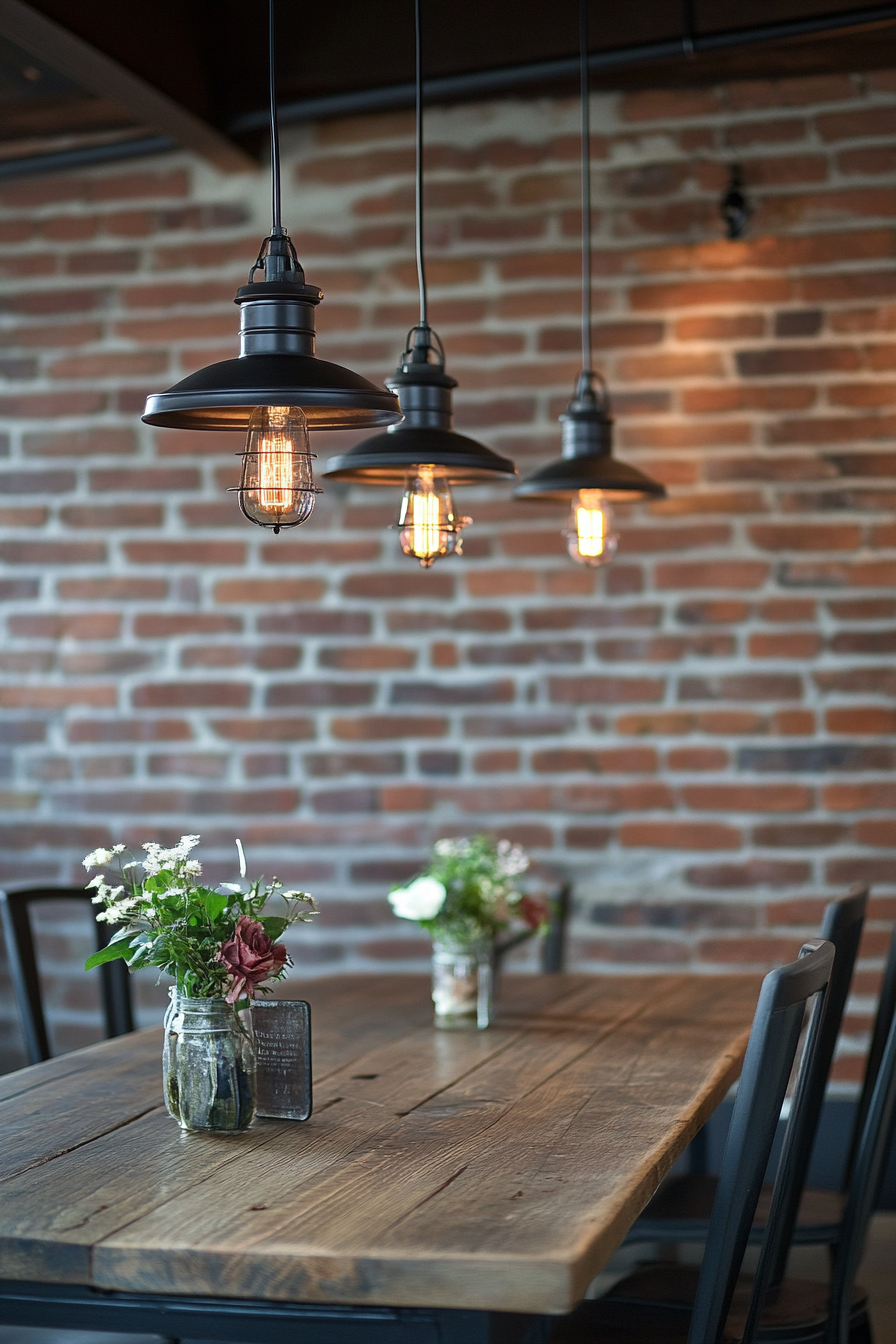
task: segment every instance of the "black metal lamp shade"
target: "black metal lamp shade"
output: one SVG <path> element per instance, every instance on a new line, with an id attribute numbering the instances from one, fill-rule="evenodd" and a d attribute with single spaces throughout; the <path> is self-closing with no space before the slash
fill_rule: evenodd
<path id="1" fill-rule="evenodd" d="M 513 492 L 517 498 L 544 501 L 561 501 L 570 499 L 580 491 L 597 491 L 610 502 L 665 497 L 665 487 L 630 464 L 618 460 L 612 456 L 612 420 L 609 415 L 607 394 L 603 388 L 595 390 L 596 375 L 587 370 L 580 375 L 575 395 L 560 418 L 562 429 L 562 456 L 536 471 L 522 481 Z"/>
<path id="2" fill-rule="evenodd" d="M 148 396 L 142 419 L 151 425 L 196 430 L 247 430 L 253 410 L 263 406 L 301 407 L 310 428 L 323 429 L 386 426 L 402 418 L 398 397 L 342 366 L 315 358 L 314 310 L 323 297 L 318 287 L 306 284 L 300 266 L 276 278 L 247 284 L 238 290 L 235 301 L 240 307 L 240 357 L 213 364 L 193 373 L 167 391 Z"/>
<path id="3" fill-rule="evenodd" d="M 513 462 L 496 454 L 484 445 L 453 430 L 452 393 L 458 382 L 445 372 L 443 352 L 434 333 L 426 326 L 416 327 L 413 347 L 406 350 L 396 374 L 385 381 L 388 388 L 398 394 L 404 420 L 383 433 L 364 440 L 343 454 L 330 459 L 322 477 L 335 480 L 402 485 L 420 464 L 434 466 L 436 474 L 454 484 L 469 484 L 517 473 Z M 435 355 L 435 362 L 429 362 L 430 353 Z"/>

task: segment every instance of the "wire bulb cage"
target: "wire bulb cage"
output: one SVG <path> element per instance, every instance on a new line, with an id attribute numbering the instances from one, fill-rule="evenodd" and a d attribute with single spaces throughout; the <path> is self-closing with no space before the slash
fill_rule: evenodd
<path id="1" fill-rule="evenodd" d="M 240 485 L 236 488 L 242 513 L 249 521 L 273 530 L 275 534 L 303 523 L 312 515 L 319 488 L 314 485 L 307 421 L 301 407 L 257 407 L 251 417 L 242 462 Z"/>
<path id="2" fill-rule="evenodd" d="M 573 499 L 565 535 L 569 555 L 575 562 L 594 568 L 606 564 L 615 556 L 618 545 L 618 537 L 614 531 L 611 508 L 599 490 L 580 490 Z"/>
<path id="3" fill-rule="evenodd" d="M 417 559 L 423 568 L 429 568 L 437 558 L 452 554 L 462 555 L 462 529 L 470 524 L 473 519 L 455 515 L 449 482 L 444 476 L 435 474 L 435 465 L 421 463 L 408 478 L 400 507 L 398 524 L 399 540 L 403 553 Z"/>

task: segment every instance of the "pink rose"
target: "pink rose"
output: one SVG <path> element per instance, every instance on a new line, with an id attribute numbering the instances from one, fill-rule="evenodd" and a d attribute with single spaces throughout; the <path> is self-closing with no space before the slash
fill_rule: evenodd
<path id="1" fill-rule="evenodd" d="M 222 944 L 216 955 L 218 960 L 226 967 L 231 976 L 231 984 L 226 997 L 227 1003 L 234 1003 L 244 996 L 253 997 L 259 985 L 284 965 L 287 955 L 285 947 L 274 943 L 261 924 L 241 914 L 231 938 Z"/>
<path id="2" fill-rule="evenodd" d="M 526 925 L 532 929 L 536 929 L 550 919 L 551 911 L 550 903 L 543 897 L 524 895 L 519 901 L 516 907 L 516 912 Z"/>

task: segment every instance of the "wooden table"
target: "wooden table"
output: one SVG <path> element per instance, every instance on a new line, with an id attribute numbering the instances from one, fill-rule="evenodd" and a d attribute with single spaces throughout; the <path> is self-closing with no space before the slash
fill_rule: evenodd
<path id="1" fill-rule="evenodd" d="M 195 1338 L 322 1341 L 521 1339 L 535 1317 L 567 1312 L 579 1300 L 665 1174 L 738 1075 L 758 990 L 757 976 L 506 976 L 497 1023 L 486 1032 L 434 1032 L 427 982 L 420 976 L 350 976 L 293 986 L 313 1003 L 315 1113 L 307 1124 L 259 1119 L 243 1136 L 186 1134 L 165 1114 L 160 1087 L 161 1031 L 150 1030 L 78 1051 L 0 1079 L 0 1321 L 88 1328 L 134 1329 Z"/>

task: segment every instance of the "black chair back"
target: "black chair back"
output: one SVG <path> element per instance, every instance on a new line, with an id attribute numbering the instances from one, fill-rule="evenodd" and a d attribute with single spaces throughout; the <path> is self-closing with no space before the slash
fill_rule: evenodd
<path id="1" fill-rule="evenodd" d="M 797 1123 L 792 1126 L 792 1160 L 781 1180 L 781 1232 L 777 1255 L 771 1269 L 771 1283 L 779 1283 L 784 1275 L 824 1100 L 828 1080 L 860 945 L 869 897 L 868 885 L 854 887 L 846 896 L 830 903 L 825 910 L 819 937 L 833 944 L 835 951 L 834 964 L 818 1031 L 818 1039 L 814 1059 L 806 1080 L 806 1104 Z"/>
<path id="2" fill-rule="evenodd" d="M 851 1288 L 863 1254 L 868 1225 L 877 1201 L 896 1124 L 896 1014 L 892 1013 L 889 1027 L 878 1062 L 875 1080 L 855 1156 L 854 1166 L 840 1236 L 835 1253 L 826 1344 L 846 1344 L 850 1337 Z M 890 955 L 896 946 L 895 932 Z"/>
<path id="3" fill-rule="evenodd" d="M 45 886 L 10 892 L 0 890 L 0 914 L 11 975 L 28 1064 L 39 1063 L 51 1057 L 30 917 L 30 906 L 39 902 L 74 901 L 87 904 L 93 914 L 90 891 L 79 887 Z M 100 966 L 101 994 L 107 1037 L 122 1035 L 134 1030 L 129 972 L 121 959 Z M 97 949 L 106 946 L 114 930 L 109 924 L 95 922 Z"/>
<path id="4" fill-rule="evenodd" d="M 571 904 L 572 883 L 567 882 L 557 889 L 551 899 L 552 909 L 551 918 L 542 944 L 540 960 L 542 973 L 558 973 L 563 970 L 565 962 L 566 930 Z M 536 935 L 537 929 L 526 929 L 497 941 L 493 949 L 493 967 L 496 973 L 500 971 L 507 955 L 516 948 L 527 942 Z"/>
<path id="5" fill-rule="evenodd" d="M 823 939 L 806 942 L 797 961 L 769 973 L 763 981 L 728 1134 L 688 1336 L 688 1344 L 718 1344 L 726 1322 L 748 1241 L 800 1038 L 807 1003 L 813 999 L 808 1028 L 778 1170 L 785 1178 L 793 1161 L 794 1139 L 805 1122 L 808 1085 L 819 1040 L 827 990 L 833 970 L 835 948 Z M 783 1179 L 777 1181 L 741 1344 L 752 1344 L 756 1334 L 759 1312 L 770 1282 L 782 1229 Z"/>
<path id="6" fill-rule="evenodd" d="M 891 1025 L 896 1009 L 896 926 L 894 928 L 891 939 L 866 1066 L 843 1184 L 844 1190 L 848 1189 L 855 1163 L 858 1148 L 882 1061 Z"/>

